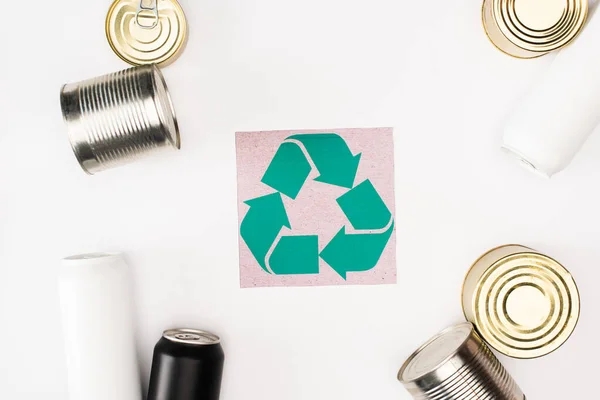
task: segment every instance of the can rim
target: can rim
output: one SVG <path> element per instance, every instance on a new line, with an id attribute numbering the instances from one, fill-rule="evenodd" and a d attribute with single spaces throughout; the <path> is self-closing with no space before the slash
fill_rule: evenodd
<path id="1" fill-rule="evenodd" d="M 87 253 L 77 254 L 62 258 L 63 265 L 72 265 L 78 267 L 89 265 L 94 265 L 99 263 L 103 263 L 110 260 L 119 259 L 123 259 L 123 254 L 119 252 L 93 252 Z"/>
<path id="2" fill-rule="evenodd" d="M 467 321 L 449 327 L 443 330 L 432 337 L 423 344 L 409 356 L 407 360 L 403 364 L 398 373 L 397 378 L 401 383 L 406 384 L 417 381 L 440 368 L 456 355 L 459 350 L 470 340 L 474 331 L 474 324 Z M 409 379 L 404 379 L 404 374 L 411 363 L 422 351 L 435 341 L 450 332 L 463 327 L 469 327 L 470 333 L 452 352 L 427 371 L 420 374 Z"/>
<path id="3" fill-rule="evenodd" d="M 525 156 L 522 152 L 510 145 L 503 143 L 501 146 L 501 150 L 507 155 L 518 162 L 521 166 L 534 173 L 541 177 L 549 179 L 554 174 L 546 168 L 542 168 L 537 161 Z"/>
<path id="4" fill-rule="evenodd" d="M 197 346 L 208 346 L 216 344 L 219 344 L 221 340 L 219 336 L 210 332 L 203 330 L 188 328 L 174 328 L 163 331 L 163 338 L 173 342 Z M 192 338 L 178 337 L 178 335 L 190 335 L 197 336 L 197 338 Z M 207 339 L 207 341 L 198 340 L 201 338 Z"/>
<path id="5" fill-rule="evenodd" d="M 174 105 L 163 74 L 157 64 L 150 64 L 154 78 L 153 81 L 154 88 L 152 96 L 156 107 L 158 111 L 158 115 L 162 126 L 164 126 L 167 132 L 167 136 L 172 145 L 179 150 L 181 147 L 181 142 L 179 126 Z M 166 104 L 160 101 L 161 94 L 163 95 Z M 164 110 L 165 106 L 169 109 Z"/>

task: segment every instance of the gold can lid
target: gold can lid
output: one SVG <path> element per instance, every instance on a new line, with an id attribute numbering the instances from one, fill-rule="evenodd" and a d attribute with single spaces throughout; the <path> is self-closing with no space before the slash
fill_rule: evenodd
<path id="1" fill-rule="evenodd" d="M 569 272 L 559 263 L 552 258 L 520 245 L 508 245 L 491 250 L 476 261 L 467 274 L 463 288 L 462 299 L 463 310 L 467 319 L 472 322 L 482 337 L 489 345 L 505 355 L 517 358 L 536 358 L 552 352 L 562 345 L 570 336 L 574 330 L 578 321 L 580 312 L 580 297 L 575 281 Z"/>
<path id="2" fill-rule="evenodd" d="M 487 35 L 492 43 L 499 49 L 505 53 L 518 58 L 534 58 L 560 48 L 568 44 L 581 32 L 588 15 L 588 0 L 484 0 L 482 10 L 483 24 Z"/>
<path id="3" fill-rule="evenodd" d="M 107 15 L 105 28 L 108 41 L 114 52 L 123 60 L 133 65 L 156 64 L 164 66 L 174 61 L 180 54 L 185 46 L 187 38 L 187 23 L 184 12 L 176 0 L 115 0 L 111 6 Z"/>

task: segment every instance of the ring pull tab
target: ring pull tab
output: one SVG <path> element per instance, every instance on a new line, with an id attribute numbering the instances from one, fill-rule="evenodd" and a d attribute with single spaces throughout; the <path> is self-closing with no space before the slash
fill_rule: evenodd
<path id="1" fill-rule="evenodd" d="M 155 28 L 158 24 L 159 20 L 158 5 L 158 0 L 141 0 L 136 15 L 136 22 L 141 28 L 146 29 L 151 29 Z"/>

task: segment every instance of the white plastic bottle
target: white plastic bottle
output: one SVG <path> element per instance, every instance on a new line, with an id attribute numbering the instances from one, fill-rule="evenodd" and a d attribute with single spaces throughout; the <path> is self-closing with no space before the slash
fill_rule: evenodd
<path id="1" fill-rule="evenodd" d="M 600 121 L 600 14 L 591 17 L 580 36 L 569 46 L 560 52 L 538 84 L 526 97 L 510 118 L 505 128 L 502 147 L 522 161 L 526 166 L 543 175 L 549 177 L 562 170 L 569 164 Z"/>
<path id="2" fill-rule="evenodd" d="M 131 290 L 128 267 L 120 254 L 97 253 L 70 257 L 63 260 L 60 270 L 59 285 L 68 372 L 69 400 L 141 400 L 141 386 L 136 355 Z"/>

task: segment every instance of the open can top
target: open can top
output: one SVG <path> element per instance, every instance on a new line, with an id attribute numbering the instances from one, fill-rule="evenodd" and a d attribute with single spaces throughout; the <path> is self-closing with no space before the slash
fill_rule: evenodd
<path id="1" fill-rule="evenodd" d="M 163 334 L 164 338 L 173 342 L 181 343 L 190 345 L 201 346 L 212 345 L 220 343 L 220 338 L 216 335 L 209 332 L 195 329 L 181 328 L 173 329 L 166 330 Z"/>

